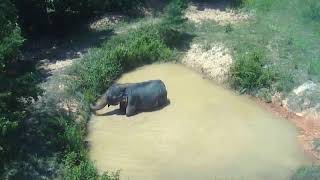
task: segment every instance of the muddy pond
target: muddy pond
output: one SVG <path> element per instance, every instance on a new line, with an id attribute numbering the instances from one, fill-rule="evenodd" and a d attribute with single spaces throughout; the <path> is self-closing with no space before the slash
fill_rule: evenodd
<path id="1" fill-rule="evenodd" d="M 308 159 L 303 152 L 297 141 L 298 130 L 287 120 L 278 118 L 267 112 L 247 97 L 237 95 L 231 91 L 217 85 L 179 64 L 157 64 L 142 67 L 132 72 L 125 74 L 118 81 L 122 83 L 137 82 L 153 79 L 160 79 L 165 82 L 168 92 L 168 97 L 171 101 L 170 105 L 158 111 L 141 113 L 131 117 L 114 113 L 101 116 L 93 116 L 89 124 L 89 133 L 87 138 L 90 146 L 90 156 L 100 171 L 110 171 L 121 170 L 121 179 L 128 180 L 201 180 L 229 179 L 236 180 L 281 180 L 289 179 L 291 174 L 300 166 L 309 163 Z M 119 107 L 108 107 L 97 112 L 100 114 L 113 111 Z"/>

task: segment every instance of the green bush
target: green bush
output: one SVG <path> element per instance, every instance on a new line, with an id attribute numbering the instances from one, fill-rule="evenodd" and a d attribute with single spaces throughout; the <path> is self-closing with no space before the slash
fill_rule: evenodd
<path id="1" fill-rule="evenodd" d="M 291 179 L 294 180 L 319 180 L 320 178 L 320 166 L 306 166 L 299 168 L 295 173 Z"/>
<path id="2" fill-rule="evenodd" d="M 15 8 L 12 3 L 8 0 L 2 0 L 0 3 L 0 73 L 2 73 L 5 69 L 9 62 L 10 61 L 11 61 L 17 56 L 19 48 L 22 44 L 23 43 L 23 39 L 20 34 L 20 29 L 18 25 L 17 24 L 17 17 Z"/>
<path id="3" fill-rule="evenodd" d="M 106 172 L 101 175 L 99 175 L 96 169 L 91 161 L 84 155 L 82 154 L 70 153 L 66 155 L 65 159 L 64 178 L 66 180 L 119 180 L 120 178 L 120 171 L 114 172 L 112 173 Z"/>
<path id="4" fill-rule="evenodd" d="M 65 159 L 64 175 L 64 179 L 69 180 L 84 180 L 82 179 L 91 180 L 96 180 L 98 175 L 97 176 L 97 171 L 92 163 L 85 156 L 85 155 L 77 153 L 72 152 L 68 154 L 67 154 L 65 158 L 63 159 Z"/>
<path id="5" fill-rule="evenodd" d="M 78 76 L 78 80 L 73 88 L 78 91 L 83 92 L 87 97 L 103 90 L 113 82 L 122 72 L 127 71 L 139 66 L 170 58 L 172 52 L 165 44 L 161 37 L 161 33 L 157 25 L 148 25 L 129 32 L 128 34 L 116 36 L 110 40 L 100 48 L 91 50 L 84 58 L 82 61 L 73 68 L 73 75 Z"/>
<path id="6" fill-rule="evenodd" d="M 66 160 L 66 165 L 64 171 L 64 178 L 62 179 L 69 180 L 119 180 L 120 178 L 120 173 L 119 171 L 112 173 L 110 173 L 106 172 L 101 175 L 99 175 L 96 169 L 91 161 L 87 158 L 83 159 L 79 158 L 76 154 L 72 153 L 71 153 L 67 155 Z"/>
<path id="7" fill-rule="evenodd" d="M 23 74 L 19 74 L 19 72 L 15 72 L 19 64 L 18 60 L 19 49 L 23 42 L 23 39 L 20 34 L 20 29 L 16 22 L 17 18 L 15 9 L 11 1 L 7 0 L 0 1 L 0 169 L 2 170 L 5 163 L 8 163 L 10 160 L 18 158 L 21 150 L 19 147 L 20 143 L 21 125 L 23 121 L 30 113 L 27 109 L 27 106 L 32 102 L 31 98 L 36 99 L 40 91 L 38 87 L 35 85 L 38 81 L 35 75 L 31 73 Z"/>
<path id="8" fill-rule="evenodd" d="M 266 66 L 265 66 L 262 53 L 258 52 L 252 52 L 254 53 L 245 54 L 240 56 L 235 62 L 232 66 L 230 72 L 230 80 L 231 84 L 234 88 L 239 89 L 242 91 L 246 91 L 248 92 L 260 89 L 261 88 L 270 88 L 271 85 L 275 78 L 275 76 L 273 70 Z"/>
<path id="9" fill-rule="evenodd" d="M 185 16 L 184 18 L 185 10 L 187 8 L 189 0 L 171 0 L 164 10 L 165 14 L 164 19 L 165 24 L 167 27 L 176 28 L 181 26 L 179 25 L 183 25 L 183 24 L 186 20 Z"/>
<path id="10" fill-rule="evenodd" d="M 186 28 L 187 23 L 184 23 L 188 20 L 185 18 L 185 11 L 188 6 L 189 0 L 169 0 L 168 5 L 165 7 L 163 20 L 160 26 L 160 29 L 162 38 L 167 46 L 171 48 L 188 48 L 190 40 L 194 37 L 193 35 L 185 33 L 184 31 Z"/>

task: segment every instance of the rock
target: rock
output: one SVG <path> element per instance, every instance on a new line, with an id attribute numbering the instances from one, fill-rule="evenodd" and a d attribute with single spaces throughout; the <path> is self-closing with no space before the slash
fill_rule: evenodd
<path id="1" fill-rule="evenodd" d="M 299 96 L 303 95 L 303 93 L 305 93 L 307 91 L 312 90 L 310 91 L 315 90 L 316 87 L 317 89 L 317 84 L 315 84 L 315 83 L 311 81 L 308 81 L 306 82 L 293 90 L 294 93 Z"/>
<path id="2" fill-rule="evenodd" d="M 320 113 L 320 85 L 312 81 L 308 81 L 295 88 L 288 96 L 285 101 L 287 102 L 287 107 L 290 111 L 294 112 L 298 115 L 303 116 L 312 116 L 312 118 L 318 118 Z"/>

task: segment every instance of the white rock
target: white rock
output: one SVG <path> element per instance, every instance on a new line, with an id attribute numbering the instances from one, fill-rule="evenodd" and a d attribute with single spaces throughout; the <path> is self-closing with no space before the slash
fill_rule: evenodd
<path id="1" fill-rule="evenodd" d="M 305 91 L 310 90 L 315 90 L 317 88 L 317 84 L 315 84 L 315 83 L 311 81 L 308 81 L 304 83 L 298 87 L 293 90 L 293 91 L 296 95 L 301 96 Z"/>

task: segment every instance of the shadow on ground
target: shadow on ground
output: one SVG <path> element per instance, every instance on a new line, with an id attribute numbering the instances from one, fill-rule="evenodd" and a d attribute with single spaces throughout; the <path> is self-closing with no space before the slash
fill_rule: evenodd
<path id="1" fill-rule="evenodd" d="M 25 42 L 22 52 L 22 59 L 27 62 L 31 62 L 37 64 L 37 68 L 45 78 L 53 74 L 49 70 L 45 68 L 47 65 L 69 60 L 74 60 L 80 58 L 87 52 L 89 48 L 98 47 L 104 42 L 108 39 L 114 34 L 113 30 L 109 29 L 110 30 L 98 31 L 93 31 L 85 30 L 76 32 L 67 36 L 59 36 L 61 37 L 47 35 L 35 37 L 30 39 Z"/>
<path id="2" fill-rule="evenodd" d="M 197 10 L 202 11 L 205 9 L 217 9 L 223 11 L 225 11 L 227 8 L 234 7 L 238 6 L 240 1 L 238 3 L 237 0 L 217 0 L 212 2 L 209 0 L 192 0 L 193 4 L 197 7 Z"/>

